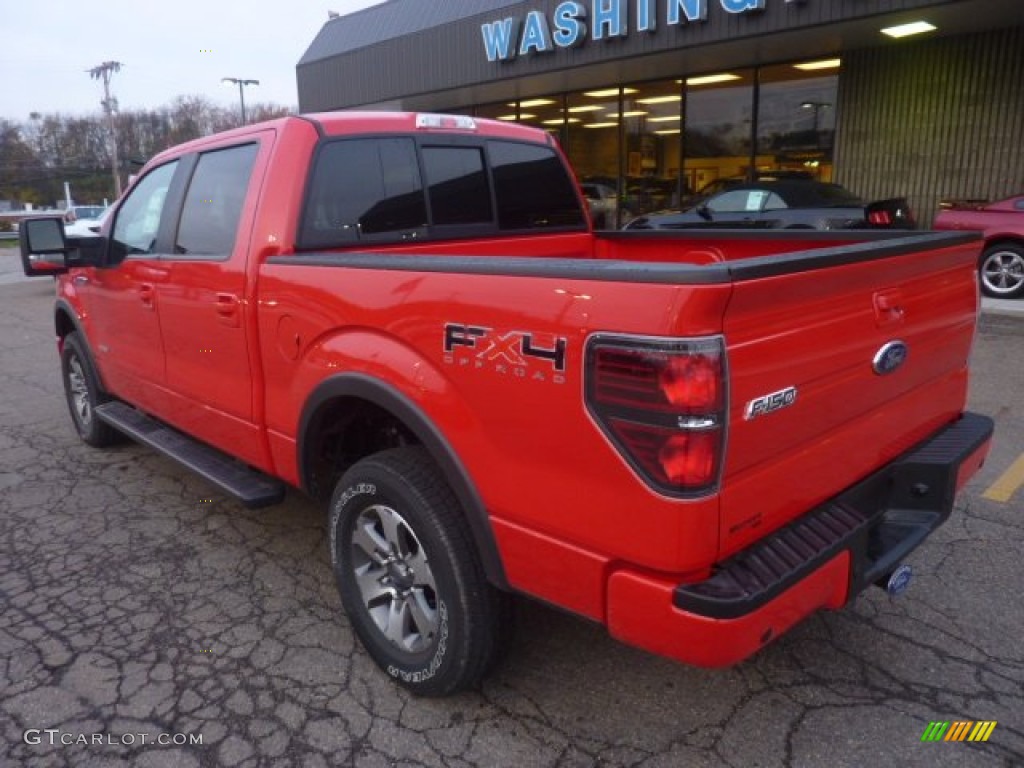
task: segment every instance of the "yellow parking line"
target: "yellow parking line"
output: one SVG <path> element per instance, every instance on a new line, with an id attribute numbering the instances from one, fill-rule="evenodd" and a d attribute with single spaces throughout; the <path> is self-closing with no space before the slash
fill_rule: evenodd
<path id="1" fill-rule="evenodd" d="M 983 493 L 983 498 L 1000 502 L 1008 502 L 1017 491 L 1024 483 L 1024 453 Z"/>

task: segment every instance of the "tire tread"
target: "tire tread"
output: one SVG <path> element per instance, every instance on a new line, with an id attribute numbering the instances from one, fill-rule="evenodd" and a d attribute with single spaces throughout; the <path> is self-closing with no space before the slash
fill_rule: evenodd
<path id="1" fill-rule="evenodd" d="M 464 590 L 466 597 L 458 607 L 467 625 L 468 649 L 457 657 L 450 673 L 442 682 L 435 679 L 416 685 L 401 683 L 419 695 L 444 696 L 476 686 L 499 659 L 506 644 L 502 641 L 509 616 L 508 597 L 488 582 L 467 521 L 455 495 L 424 448 L 417 446 L 406 446 L 375 453 L 352 466 L 338 484 L 339 489 L 350 487 L 360 473 L 371 468 L 390 476 L 393 482 L 404 485 L 437 520 L 437 529 L 434 533 L 441 539 L 453 564 L 454 575 L 462 589 L 450 598 L 460 598 Z"/>

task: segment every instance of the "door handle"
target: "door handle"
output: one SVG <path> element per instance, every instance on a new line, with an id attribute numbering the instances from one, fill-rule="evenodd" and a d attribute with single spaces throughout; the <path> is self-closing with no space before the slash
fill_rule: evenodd
<path id="1" fill-rule="evenodd" d="M 216 293 L 216 311 L 219 317 L 219 321 L 224 324 L 233 327 L 238 327 L 240 323 L 239 318 L 239 308 L 240 302 L 236 295 L 228 293 Z"/>
<path id="2" fill-rule="evenodd" d="M 903 323 L 905 314 L 904 301 L 902 293 L 899 289 L 884 290 L 874 294 L 873 299 L 876 327 L 882 327 Z"/>

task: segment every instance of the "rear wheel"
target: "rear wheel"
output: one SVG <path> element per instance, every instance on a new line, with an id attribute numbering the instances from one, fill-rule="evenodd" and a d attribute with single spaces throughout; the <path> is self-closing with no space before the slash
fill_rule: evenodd
<path id="1" fill-rule="evenodd" d="M 992 245 L 983 252 L 980 263 L 979 274 L 982 292 L 991 297 L 1007 299 L 1024 296 L 1024 246 L 1010 243 Z"/>
<path id="2" fill-rule="evenodd" d="M 466 521 L 457 500 L 425 451 L 417 447 L 404 447 L 375 454 L 353 465 L 338 483 L 331 502 L 329 525 L 332 563 L 342 601 L 354 629 L 374 661 L 393 678 L 418 695 L 443 696 L 476 684 L 492 665 L 501 650 L 506 597 L 487 582 Z"/>
<path id="3" fill-rule="evenodd" d="M 120 434 L 96 416 L 95 408 L 110 399 L 100 388 L 97 377 L 84 343 L 77 332 L 72 332 L 65 337 L 61 356 L 63 380 L 66 398 L 73 422 L 78 433 L 84 442 L 95 447 L 105 447 L 118 441 Z"/>

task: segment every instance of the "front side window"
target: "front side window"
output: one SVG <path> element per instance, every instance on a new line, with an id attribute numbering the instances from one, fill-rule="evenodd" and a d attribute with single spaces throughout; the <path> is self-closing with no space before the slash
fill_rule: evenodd
<path id="1" fill-rule="evenodd" d="M 177 166 L 177 160 L 154 169 L 138 182 L 120 206 L 112 233 L 111 250 L 113 260 L 118 261 L 126 256 L 151 254 L 155 252 L 158 232 L 167 194 Z"/>
<path id="2" fill-rule="evenodd" d="M 199 157 L 186 193 L 174 249 L 175 255 L 204 258 L 227 259 L 232 250 L 258 147 L 255 143 L 203 153 Z"/>
<path id="3" fill-rule="evenodd" d="M 376 139 L 351 139 L 332 142 L 323 146 L 317 157 L 304 213 L 301 240 L 304 247 L 322 247 L 347 244 L 364 239 L 396 239 L 427 224 L 426 206 L 414 143 L 411 139 L 399 137 Z"/>
<path id="4" fill-rule="evenodd" d="M 583 226 L 584 220 L 574 183 L 556 153 L 548 147 L 501 141 L 489 141 L 488 147 L 498 207 L 499 229 L 506 230 Z"/>

